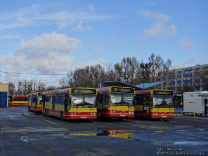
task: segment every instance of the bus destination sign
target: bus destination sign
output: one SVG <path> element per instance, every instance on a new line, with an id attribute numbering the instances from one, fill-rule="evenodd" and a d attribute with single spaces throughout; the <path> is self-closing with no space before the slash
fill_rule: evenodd
<path id="1" fill-rule="evenodd" d="M 134 93 L 134 89 L 130 88 L 124 88 L 112 87 L 111 91 L 114 92 L 121 92 L 130 93 Z"/>
<path id="2" fill-rule="evenodd" d="M 154 95 L 173 95 L 173 91 L 154 91 Z"/>
<path id="3" fill-rule="evenodd" d="M 94 89 L 71 89 L 71 93 L 85 94 L 96 94 L 96 90 Z"/>

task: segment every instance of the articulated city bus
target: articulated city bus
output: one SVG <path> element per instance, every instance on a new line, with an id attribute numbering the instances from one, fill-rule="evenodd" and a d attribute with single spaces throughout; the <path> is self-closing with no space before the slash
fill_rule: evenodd
<path id="1" fill-rule="evenodd" d="M 183 96 L 180 94 L 175 94 L 173 98 L 173 106 L 176 107 L 183 107 Z"/>
<path id="2" fill-rule="evenodd" d="M 118 120 L 122 120 L 124 118 L 134 118 L 134 109 L 133 100 L 134 102 L 135 89 L 131 87 L 112 86 L 111 87 L 107 87 L 99 88 L 96 90 L 98 91 L 97 98 L 97 104 L 98 114 L 98 118 L 103 117 L 115 117 L 120 119 Z"/>
<path id="3" fill-rule="evenodd" d="M 14 96 L 9 96 L 8 99 L 9 97 L 8 101 L 8 105 L 11 106 L 27 106 L 28 105 L 27 96 L 24 96 L 16 95 Z"/>
<path id="4" fill-rule="evenodd" d="M 137 90 L 135 93 L 135 118 L 144 118 L 153 119 L 157 118 L 158 119 L 169 118 L 174 118 L 174 108 L 172 104 L 172 99 L 174 95 L 174 92 L 171 90 L 165 90 L 155 89 L 153 90 Z"/>
<path id="5" fill-rule="evenodd" d="M 61 118 L 61 120 L 65 119 L 69 120 L 74 119 L 97 119 L 97 118 L 96 97 L 97 93 L 96 89 L 92 88 L 70 88 L 66 89 L 62 89 L 58 90 L 48 91 L 42 93 L 42 101 L 43 99 L 42 112 L 47 116 L 53 116 Z"/>
<path id="6" fill-rule="evenodd" d="M 37 93 L 32 93 L 28 95 L 28 109 L 31 111 L 38 112 L 42 112 L 42 93 L 40 92 L 35 92 Z"/>

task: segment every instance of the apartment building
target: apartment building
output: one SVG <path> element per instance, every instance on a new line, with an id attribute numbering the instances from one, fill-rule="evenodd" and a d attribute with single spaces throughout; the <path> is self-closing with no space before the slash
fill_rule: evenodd
<path id="1" fill-rule="evenodd" d="M 190 67 L 182 68 L 169 71 L 171 72 L 167 75 L 166 80 L 166 84 L 160 87 L 166 89 L 174 90 L 175 92 L 176 93 L 180 93 L 188 90 L 191 91 L 203 91 L 207 90 L 208 84 L 208 64 L 204 64 L 206 65 L 198 65 Z"/>

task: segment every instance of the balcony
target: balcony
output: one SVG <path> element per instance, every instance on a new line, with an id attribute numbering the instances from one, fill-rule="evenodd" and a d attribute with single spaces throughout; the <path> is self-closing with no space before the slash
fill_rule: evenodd
<path id="1" fill-rule="evenodd" d="M 177 77 L 180 78 L 181 78 L 181 74 L 178 74 Z"/>
<path id="2" fill-rule="evenodd" d="M 191 82 L 191 80 L 183 80 L 183 82 Z"/>
<path id="3" fill-rule="evenodd" d="M 186 77 L 187 76 L 192 76 L 192 73 L 185 73 L 182 75 Z"/>
<path id="4" fill-rule="evenodd" d="M 174 87 L 167 87 L 168 90 L 174 90 L 176 88 Z"/>
<path id="5" fill-rule="evenodd" d="M 177 83 L 181 83 L 181 80 L 178 80 Z"/>
<path id="6" fill-rule="evenodd" d="M 167 76 L 167 78 L 170 78 L 172 76 Z"/>
<path id="7" fill-rule="evenodd" d="M 175 84 L 175 81 L 170 81 L 170 83 Z"/>
<path id="8" fill-rule="evenodd" d="M 200 72 L 194 72 L 194 75 L 200 75 Z"/>
<path id="9" fill-rule="evenodd" d="M 200 85 L 195 85 L 194 87 L 197 89 L 201 88 L 200 87 Z"/>
<path id="10" fill-rule="evenodd" d="M 195 82 L 199 82 L 201 80 L 199 79 L 194 79 Z"/>

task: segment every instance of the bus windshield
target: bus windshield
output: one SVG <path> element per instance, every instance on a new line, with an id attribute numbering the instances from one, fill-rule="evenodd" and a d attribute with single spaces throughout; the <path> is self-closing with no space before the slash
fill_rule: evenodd
<path id="1" fill-rule="evenodd" d="M 181 96 L 174 96 L 173 98 L 173 102 L 174 106 L 180 106 L 180 105 L 182 101 L 182 100 Z"/>
<path id="2" fill-rule="evenodd" d="M 172 98 L 174 97 L 170 96 L 153 96 L 152 99 L 153 97 L 152 101 L 153 99 L 153 107 L 156 107 L 161 106 L 159 107 L 168 106 L 172 106 Z"/>
<path id="3" fill-rule="evenodd" d="M 112 93 L 109 95 L 110 99 L 110 105 L 118 105 L 127 106 L 131 106 L 133 105 L 133 101 L 134 95 L 132 94 L 124 94 L 116 93 Z"/>
<path id="4" fill-rule="evenodd" d="M 71 107 L 95 107 L 96 101 L 96 95 L 70 95 L 71 99 Z"/>
<path id="5" fill-rule="evenodd" d="M 42 96 L 38 96 L 37 99 L 38 100 L 37 104 L 41 104 L 42 102 Z"/>

